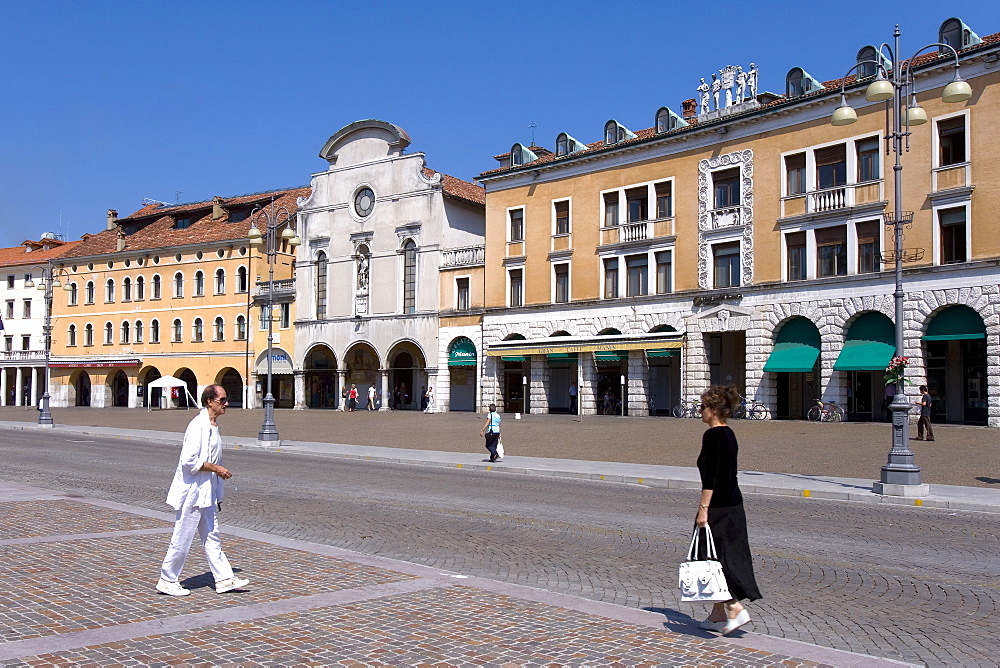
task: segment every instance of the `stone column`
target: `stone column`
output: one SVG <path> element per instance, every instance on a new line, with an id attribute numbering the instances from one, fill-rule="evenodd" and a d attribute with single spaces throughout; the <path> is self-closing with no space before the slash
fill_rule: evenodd
<path id="1" fill-rule="evenodd" d="M 627 379 L 628 404 L 627 411 L 629 416 L 640 417 L 649 415 L 648 403 L 649 387 L 649 370 L 643 350 L 629 351 Z"/>
<path id="2" fill-rule="evenodd" d="M 440 403 L 438 395 L 439 388 L 438 385 L 438 368 L 427 368 L 427 387 L 429 388 L 433 387 L 434 402 L 433 411 L 436 412 L 440 410 Z M 427 407 L 430 407 L 429 402 Z"/>
<path id="3" fill-rule="evenodd" d="M 578 390 L 579 415 L 597 415 L 597 404 L 595 396 L 595 386 L 596 364 L 594 360 L 594 354 L 590 352 L 579 353 L 578 360 L 578 375 L 581 380 Z"/>
<path id="4" fill-rule="evenodd" d="M 44 392 L 43 387 L 45 383 L 45 367 L 35 367 L 34 370 L 31 396 L 33 405 L 40 405 L 41 397 Z"/>
<path id="5" fill-rule="evenodd" d="M 381 393 L 381 403 L 379 411 L 388 411 L 392 399 L 389 388 L 389 369 L 379 369 Z"/>
<path id="6" fill-rule="evenodd" d="M 7 407 L 7 382 L 8 376 L 6 367 L 0 367 L 0 406 Z"/>
<path id="7" fill-rule="evenodd" d="M 549 377 L 549 371 L 546 355 L 532 355 L 531 360 L 528 393 L 528 405 L 531 414 L 547 414 L 549 409 L 547 393 Z"/>
<path id="8" fill-rule="evenodd" d="M 490 403 L 495 403 L 502 413 L 505 409 L 502 394 L 500 390 L 499 375 L 501 362 L 499 357 L 484 356 L 480 370 L 477 411 L 485 411 Z"/>
<path id="9" fill-rule="evenodd" d="M 763 369 L 769 356 L 773 339 L 773 327 L 767 319 L 767 314 L 758 314 L 751 317 L 750 327 L 746 330 L 746 367 L 745 374 L 746 390 L 745 394 L 748 399 L 756 399 L 765 403 L 775 410 L 776 390 L 773 379 L 765 386 Z"/>
<path id="10" fill-rule="evenodd" d="M 305 372 L 301 369 L 297 369 L 293 371 L 294 390 L 294 404 L 293 409 L 298 410 L 302 410 L 306 408 L 306 401 Z"/>
<path id="11" fill-rule="evenodd" d="M 22 367 L 16 367 L 15 382 L 15 406 L 23 406 L 23 374 Z"/>
<path id="12" fill-rule="evenodd" d="M 688 331 L 686 346 L 682 351 L 682 366 L 681 395 L 679 403 L 698 397 L 707 390 L 710 384 L 710 373 L 704 335 L 700 332 L 692 332 Z"/>
<path id="13" fill-rule="evenodd" d="M 347 407 L 346 403 L 347 399 L 343 395 L 343 391 L 345 387 L 346 379 L 346 370 L 342 370 L 338 369 L 337 373 L 338 377 L 338 386 L 337 390 L 342 394 L 339 403 L 339 409 L 337 410 L 345 411 Z"/>

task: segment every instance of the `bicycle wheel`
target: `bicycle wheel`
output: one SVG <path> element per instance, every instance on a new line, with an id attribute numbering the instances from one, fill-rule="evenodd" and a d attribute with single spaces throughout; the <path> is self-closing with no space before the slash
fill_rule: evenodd
<path id="1" fill-rule="evenodd" d="M 840 422 L 844 421 L 845 416 L 845 412 L 843 408 L 839 406 L 836 406 L 830 410 L 828 420 L 834 422 Z"/>
<path id="2" fill-rule="evenodd" d="M 770 420 L 771 416 L 768 406 L 761 405 L 756 408 L 759 410 L 759 417 L 756 419 L 766 420 Z"/>
<path id="3" fill-rule="evenodd" d="M 769 410 L 764 404 L 755 404 L 749 409 L 748 418 L 752 420 L 764 420 L 769 418 Z"/>
<path id="4" fill-rule="evenodd" d="M 673 408 L 672 413 L 674 417 L 679 418 L 683 418 L 687 411 L 685 405 L 679 404 Z"/>
<path id="5" fill-rule="evenodd" d="M 806 416 L 808 420 L 813 421 L 819 421 L 822 416 L 822 409 L 818 406 L 814 406 L 809 409 Z"/>
<path id="6" fill-rule="evenodd" d="M 741 404 L 733 409 L 732 414 L 733 419 L 744 419 L 748 417 L 748 413 L 746 405 Z"/>

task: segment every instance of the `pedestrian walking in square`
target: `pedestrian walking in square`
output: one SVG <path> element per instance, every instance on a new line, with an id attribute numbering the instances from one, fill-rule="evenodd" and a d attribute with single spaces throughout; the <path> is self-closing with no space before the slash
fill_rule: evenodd
<path id="1" fill-rule="evenodd" d="M 204 389 L 201 398 L 202 410 L 189 424 L 185 432 L 179 460 L 167 497 L 167 503 L 176 510 L 175 524 L 156 588 L 159 592 L 175 596 L 186 596 L 191 592 L 180 585 L 179 578 L 196 531 L 200 535 L 215 582 L 216 592 L 222 593 L 246 586 L 250 580 L 237 577 L 222 550 L 216 511 L 220 510 L 224 492 L 223 481 L 232 477 L 231 471 L 222 466 L 222 446 L 217 419 L 225 413 L 228 402 L 226 390 L 218 385 L 210 385 Z"/>
<path id="2" fill-rule="evenodd" d="M 935 440 L 931 423 L 931 412 L 932 398 L 926 385 L 922 385 L 918 387 L 922 397 L 915 404 L 920 406 L 920 412 L 917 424 L 917 428 L 918 434 L 915 440 L 924 440 L 924 433 L 926 428 L 926 440 L 931 442 Z"/>
<path id="3" fill-rule="evenodd" d="M 372 411 L 376 410 L 375 402 L 376 396 L 376 390 L 375 385 L 373 382 L 368 389 L 368 410 Z"/>
<path id="4" fill-rule="evenodd" d="M 702 486 L 701 494 L 695 523 L 697 527 L 710 527 L 716 550 L 732 599 L 715 603 L 710 615 L 700 623 L 700 628 L 717 631 L 726 636 L 751 621 L 741 599 L 756 600 L 761 597 L 755 578 L 748 540 L 748 533 L 742 495 L 737 479 L 738 463 L 738 443 L 734 432 L 727 424 L 728 418 L 742 400 L 734 385 L 712 387 L 701 396 L 701 420 L 709 426 L 703 436 L 701 452 L 697 460 Z"/>
<path id="5" fill-rule="evenodd" d="M 503 460 L 498 454 L 497 448 L 500 438 L 500 427 L 501 417 L 496 411 L 496 405 L 491 403 L 489 406 L 489 411 L 484 425 L 480 433 L 481 437 L 485 437 L 485 445 L 490 454 L 490 463 Z"/>
<path id="6" fill-rule="evenodd" d="M 350 389 L 348 393 L 348 411 L 351 412 L 355 411 L 357 406 L 358 400 L 358 391 L 355 384 L 352 384 Z"/>
<path id="7" fill-rule="evenodd" d="M 425 402 L 424 400 L 425 405 L 424 410 L 425 413 L 434 413 L 435 409 L 434 390 L 432 386 L 429 386 L 424 396 Z"/>
<path id="8" fill-rule="evenodd" d="M 578 388 L 576 384 L 572 383 L 570 386 L 568 391 L 569 395 L 569 408 L 568 410 L 570 414 L 577 414 L 577 402 Z"/>

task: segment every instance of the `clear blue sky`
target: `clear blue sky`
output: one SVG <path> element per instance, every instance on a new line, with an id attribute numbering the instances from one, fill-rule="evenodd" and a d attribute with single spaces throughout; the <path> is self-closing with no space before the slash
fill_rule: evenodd
<path id="1" fill-rule="evenodd" d="M 600 139 L 604 122 L 612 117 L 634 130 L 651 127 L 656 110 L 694 96 L 698 80 L 727 65 L 759 65 L 761 90 L 783 91 L 785 72 L 798 65 L 821 81 L 841 77 L 863 44 L 890 41 L 895 22 L 902 26 L 904 57 L 936 38 L 940 22 L 957 15 L 982 36 L 1000 31 L 1000 15 L 992 1 L 746 2 L 504 2 L 160 1 L 89 1 L 0 0 L 0 92 L 0 244 L 10 247 L 49 230 L 71 239 L 103 229 L 108 207 L 127 215 L 140 207 L 142 198 L 186 202 L 304 184 L 326 164 L 316 156 L 326 139 L 346 123 L 376 117 L 402 126 L 414 140 L 409 150 L 426 152 L 430 167 L 466 179 L 497 166 L 491 156 L 507 151 L 514 141 L 529 142 L 534 121 L 537 143 L 551 148 L 561 130 L 586 143 Z"/>

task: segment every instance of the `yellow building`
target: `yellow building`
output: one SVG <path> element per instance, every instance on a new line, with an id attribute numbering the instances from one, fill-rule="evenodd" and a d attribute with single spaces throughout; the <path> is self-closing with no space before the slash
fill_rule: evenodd
<path id="1" fill-rule="evenodd" d="M 797 66 L 788 71 L 782 95 L 757 91 L 757 69 L 731 66 L 716 71 L 679 110 L 650 110 L 653 127 L 633 132 L 612 119 L 603 125 L 602 140 L 583 144 L 563 132 L 555 138 L 555 151 L 517 144 L 499 158 L 500 168 L 479 175 L 487 190 L 486 287 L 484 394 L 508 409 L 537 413 L 569 411 L 573 387 L 582 413 L 662 414 L 715 383 L 735 383 L 743 393 L 766 404 L 774 417 L 801 418 L 818 397 L 845 405 L 851 420 L 883 418 L 883 372 L 894 352 L 894 238 L 882 215 L 893 221 L 893 155 L 885 149 L 886 104 L 864 99 L 880 58 L 874 46 L 834 61 L 832 77 L 857 65 L 857 74 L 821 83 Z M 973 98 L 949 105 L 940 96 L 954 75 L 955 56 L 946 47 L 922 54 L 912 62 L 914 101 L 923 107 L 928 123 L 910 126 L 903 166 L 902 209 L 915 212 L 900 254 L 905 262 L 904 345 L 911 362 L 907 378 L 932 387 L 934 420 L 1000 426 L 1000 235 L 995 212 L 1000 206 L 997 178 L 1000 141 L 993 130 L 1000 110 L 1000 34 L 980 38 L 957 18 L 947 20 L 934 40 L 954 45 Z M 842 87 L 858 118 L 854 125 L 832 126 Z"/>
<path id="2" fill-rule="evenodd" d="M 309 188 L 296 188 L 179 205 L 151 204 L 121 220 L 109 210 L 106 230 L 86 237 L 52 263 L 53 273 L 66 288 L 53 290 L 52 323 L 51 393 L 53 406 L 165 407 L 184 404 L 188 400 L 183 391 L 145 387 L 165 375 L 180 378 L 196 401 L 206 384 L 224 385 L 233 407 L 260 405 L 267 359 L 267 322 L 264 318 L 269 273 L 268 256 L 251 245 L 248 235 L 252 224 L 266 232 L 267 223 L 260 210 L 268 211 L 279 223 L 274 264 L 275 279 L 272 363 L 273 391 L 279 407 L 293 405 L 292 371 L 294 306 L 294 251 L 280 235 L 289 220 L 295 222 L 297 198 L 309 195 Z"/>

